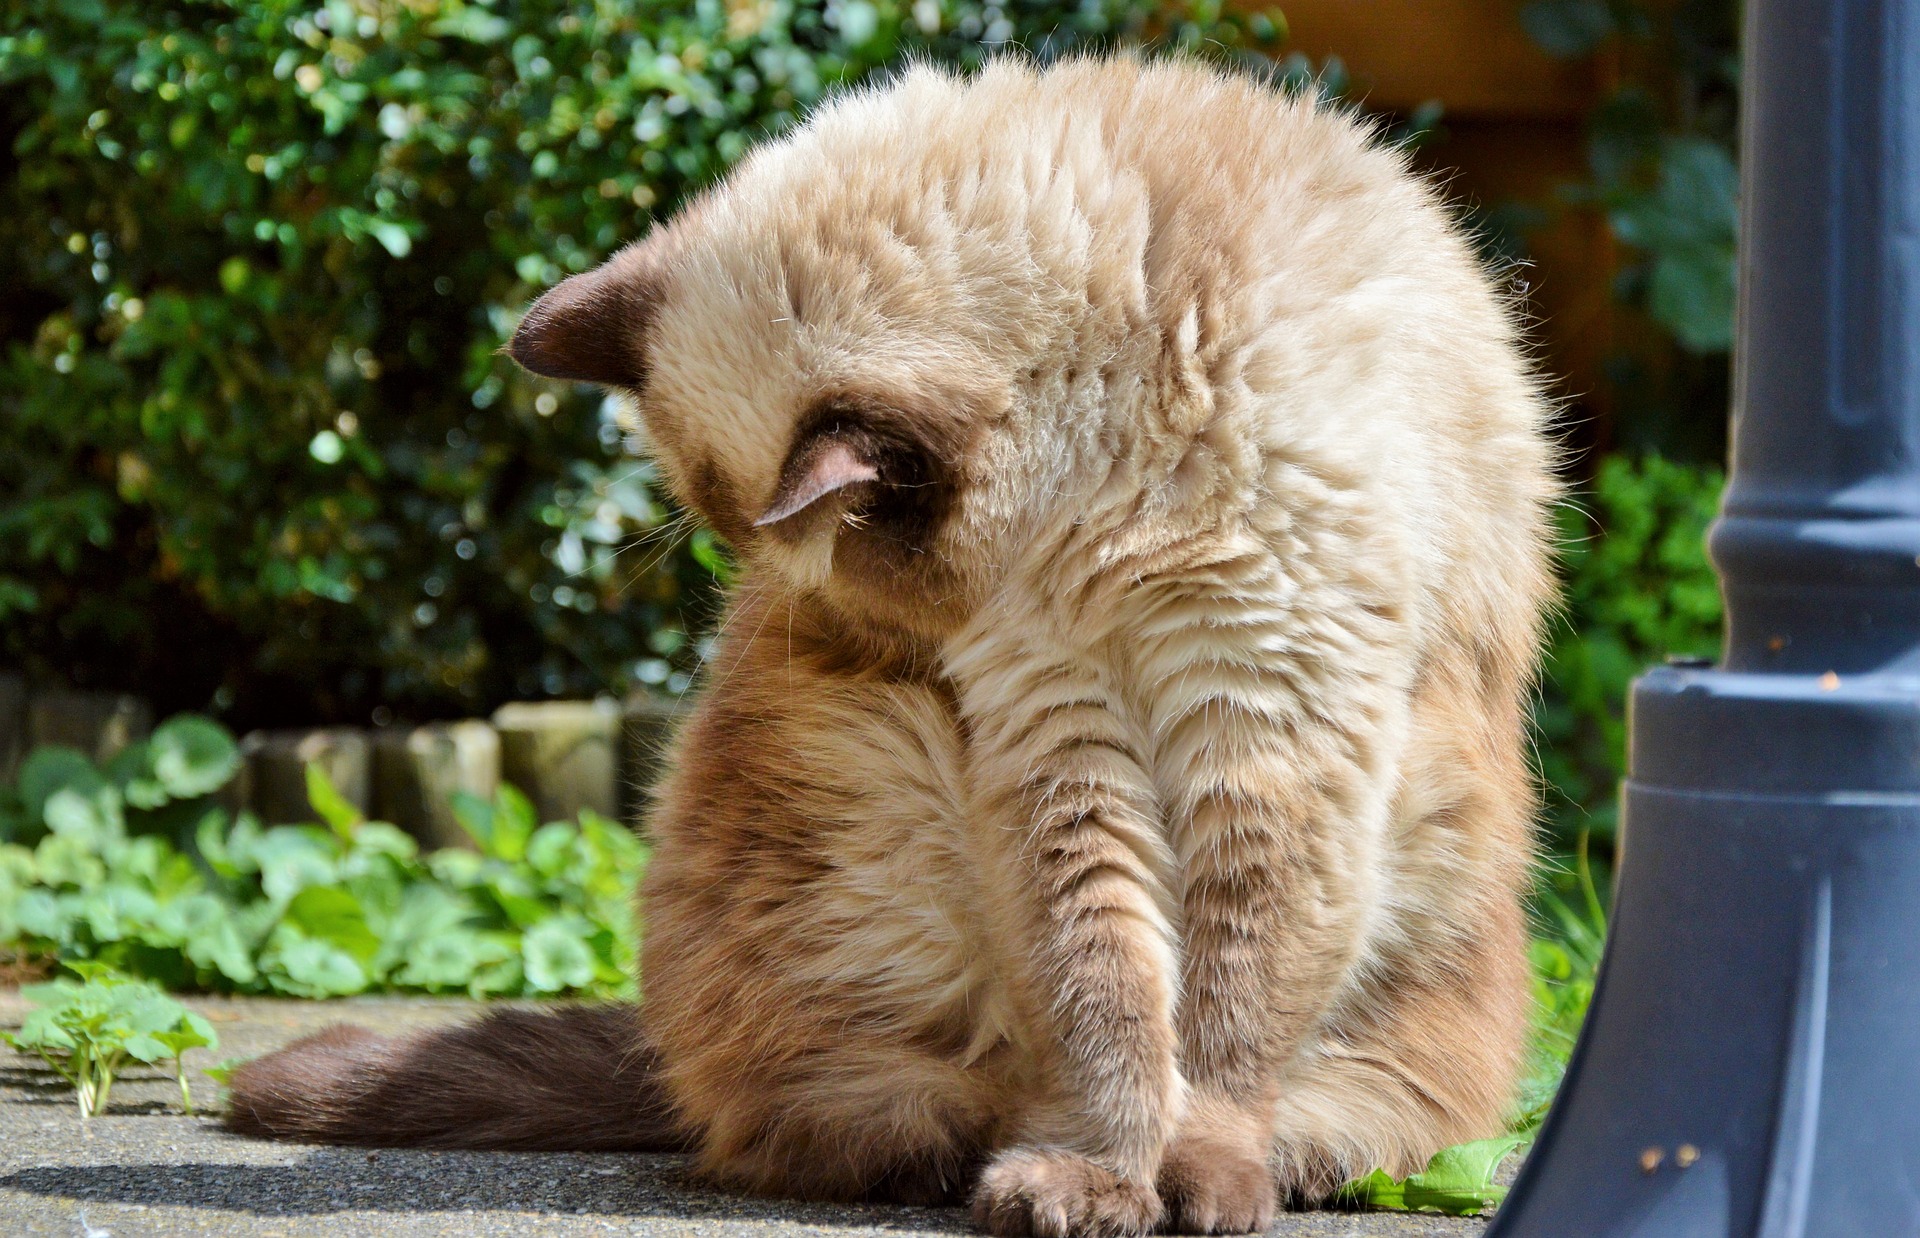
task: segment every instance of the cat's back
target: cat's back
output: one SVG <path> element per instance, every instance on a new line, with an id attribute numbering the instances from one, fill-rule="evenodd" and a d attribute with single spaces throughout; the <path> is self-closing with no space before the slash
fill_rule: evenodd
<path id="1" fill-rule="evenodd" d="M 810 246 L 865 255 L 863 295 L 940 309 L 942 330 L 992 355 L 1044 346 L 1059 357 L 1080 351 L 1185 347 L 1220 406 L 1255 405 L 1278 432 L 1311 435 L 1321 426 L 1352 443 L 1355 417 L 1383 431 L 1361 449 L 1377 468 L 1399 459 L 1472 479 L 1544 473 L 1550 459 L 1540 440 L 1546 409 L 1524 353 L 1512 304 L 1497 290 L 1451 205 L 1369 121 L 1254 79 L 1181 58 L 1085 57 L 1044 67 L 1009 55 L 968 77 L 920 66 L 881 88 L 851 93 L 820 111 L 799 141 L 769 147 L 746 184 L 759 187 L 765 208 L 807 239 L 782 245 L 786 261 Z"/>

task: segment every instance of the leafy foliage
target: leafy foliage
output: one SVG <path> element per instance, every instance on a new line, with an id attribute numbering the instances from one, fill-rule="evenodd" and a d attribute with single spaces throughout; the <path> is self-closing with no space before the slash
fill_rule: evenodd
<path id="1" fill-rule="evenodd" d="M 1739 7 L 1735 0 L 1687 0 L 1669 4 L 1646 0 L 1534 0 L 1521 10 L 1522 23 L 1536 42 L 1554 55 L 1572 58 L 1610 52 L 1614 85 L 1589 120 L 1588 177 L 1566 189 L 1567 203 L 1598 210 L 1630 254 L 1616 285 L 1620 299 L 1643 316 L 1640 331 L 1625 331 L 1624 346 L 1609 364 L 1619 438 L 1632 450 L 1656 449 L 1695 460 L 1715 458 L 1723 445 L 1734 312 L 1737 172 L 1734 150 L 1739 84 L 1737 37 Z"/>
<path id="2" fill-rule="evenodd" d="M 173 1062 L 185 1113 L 194 1113 L 184 1067 L 184 1053 L 191 1048 L 217 1046 L 218 1036 L 205 1018 L 187 1010 L 151 984 L 126 977 L 103 964 L 79 962 L 68 965 L 82 982 L 63 979 L 22 989 L 23 996 L 34 1006 L 17 1032 L 0 1034 L 15 1050 L 37 1054 L 74 1087 L 83 1119 L 105 1112 L 114 1079 L 128 1062 Z"/>
<path id="3" fill-rule="evenodd" d="M 1688 467 L 1650 454 L 1640 458 L 1613 456 L 1601 461 L 1589 499 L 1589 513 L 1569 506 L 1561 511 L 1566 612 L 1552 634 L 1536 718 L 1541 740 L 1540 761 L 1546 778 L 1549 828 L 1566 844 L 1586 833 L 1610 840 L 1617 825 L 1617 784 L 1625 773 L 1626 699 L 1631 680 L 1650 664 L 1669 656 L 1717 656 L 1721 637 L 1721 600 L 1704 548 L 1705 531 L 1715 513 L 1725 476 L 1717 469 Z"/>
<path id="4" fill-rule="evenodd" d="M 16 835 L 34 844 L 0 842 L 0 948 L 20 956 L 99 961 L 175 988 L 326 997 L 383 989 L 513 996 L 627 991 L 635 947 L 631 899 L 646 849 L 627 829 L 588 812 L 577 822 L 540 824 L 527 798 L 504 786 L 490 803 L 467 797 L 455 811 L 479 848 L 421 854 L 412 838 L 388 823 L 365 821 L 312 766 L 308 772 L 311 800 L 324 825 L 264 827 L 248 813 L 237 819 L 204 798 L 135 805 L 143 763 L 101 771 L 70 750 L 41 749 L 29 757 L 14 795 Z M 205 719 L 177 719 L 154 734 L 191 734 L 211 753 L 227 736 Z M 198 764 L 190 787 L 209 786 L 209 767 Z M 190 814 L 185 845 L 170 842 Z"/>
<path id="5" fill-rule="evenodd" d="M 209 805 L 211 795 L 227 783 L 240 768 L 239 751 L 229 734 L 216 723 L 196 715 L 181 715 L 161 723 L 147 740 L 132 744 L 99 769 L 80 751 L 57 745 L 38 747 L 22 765 L 15 786 L 0 788 L 0 841 L 32 842 L 51 825 L 63 825 L 69 833 L 89 835 L 132 827 L 136 833 L 185 835 Z"/>
<path id="6" fill-rule="evenodd" d="M 660 6 L 580 0 L 390 4 L 358 0 L 163 0 L 133 12 L 94 0 L 19 0 L 0 36 L 0 401 L 0 660 L 150 696 L 163 711 L 212 708 L 246 725 L 365 719 L 376 705 L 413 715 L 472 714 L 507 699 L 624 689 L 634 679 L 683 687 L 710 591 L 703 557 L 683 553 L 650 470 L 622 457 L 609 409 L 591 391 L 528 379 L 496 354 L 519 308 L 544 286 L 607 256 L 825 93 L 914 55 L 966 65 L 1011 42 L 1044 57 L 1090 41 L 1139 38 L 1151 16 L 1175 43 L 1203 49 L 1242 49 L 1279 32 L 1270 16 L 1225 17 L 1208 1 L 1170 12 L 1149 0 L 776 0 Z"/>

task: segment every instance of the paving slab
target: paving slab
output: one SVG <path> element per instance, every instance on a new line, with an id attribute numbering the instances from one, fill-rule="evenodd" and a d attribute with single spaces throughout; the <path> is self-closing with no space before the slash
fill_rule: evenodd
<path id="1" fill-rule="evenodd" d="M 822 1206 L 717 1193 L 691 1179 L 685 1159 L 675 1156 L 367 1150 L 264 1143 L 231 1136 L 213 1118 L 184 1116 L 172 1077 L 149 1070 L 129 1072 L 114 1088 L 109 1113 L 82 1124 L 70 1089 L 43 1064 L 0 1046 L 0 1238 L 48 1235 L 63 1238 L 159 1238 L 173 1235 L 332 1236 L 657 1235 L 663 1238 L 764 1238 L 768 1235 L 949 1235 L 970 1233 L 963 1211 L 882 1206 Z M 188 1063 L 202 1069 L 225 1059 L 252 1057 L 333 1022 L 351 1021 L 389 1032 L 471 1018 L 473 1003 L 431 999 L 356 999 L 332 1002 L 192 998 L 185 1001 L 212 1020 L 222 1039 L 218 1050 L 190 1053 Z M 1444 1217 L 1320 1212 L 1287 1214 L 1270 1231 L 1274 1238 L 1458 1238 L 1483 1232 L 1484 1221 Z M 26 1007 L 15 991 L 0 990 L 0 1027 L 17 1027 Z M 197 1069 L 190 1075 L 197 1104 L 217 1108 L 219 1088 Z"/>

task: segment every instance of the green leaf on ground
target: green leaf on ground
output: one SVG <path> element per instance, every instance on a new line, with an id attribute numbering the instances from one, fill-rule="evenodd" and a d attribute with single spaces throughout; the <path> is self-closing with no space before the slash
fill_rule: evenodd
<path id="1" fill-rule="evenodd" d="M 1528 1142 L 1525 1135 L 1511 1134 L 1446 1148 L 1435 1154 L 1424 1170 L 1397 1180 L 1380 1169 L 1343 1187 L 1335 1198 L 1343 1205 L 1371 1210 L 1429 1212 L 1466 1216 L 1480 1215 L 1496 1207 L 1507 1191 L 1493 1181 L 1501 1163 Z"/>

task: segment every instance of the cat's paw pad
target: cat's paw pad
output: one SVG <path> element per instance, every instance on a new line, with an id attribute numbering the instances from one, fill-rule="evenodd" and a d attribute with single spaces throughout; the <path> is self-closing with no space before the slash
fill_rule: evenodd
<path id="1" fill-rule="evenodd" d="M 973 1196 L 972 1213 L 976 1226 L 1002 1238 L 1130 1238 L 1151 1232 L 1161 1217 L 1161 1202 L 1151 1185 L 1122 1178 L 1079 1156 L 1061 1151 L 1018 1147 L 998 1155 L 987 1165 Z"/>
<path id="2" fill-rule="evenodd" d="M 1243 1149 L 1214 1141 L 1177 1139 L 1167 1152 L 1158 1175 L 1158 1188 L 1166 1207 L 1166 1230 L 1182 1234 L 1233 1234 L 1263 1232 L 1273 1223 L 1279 1204 L 1274 1172 L 1264 1159 Z"/>

